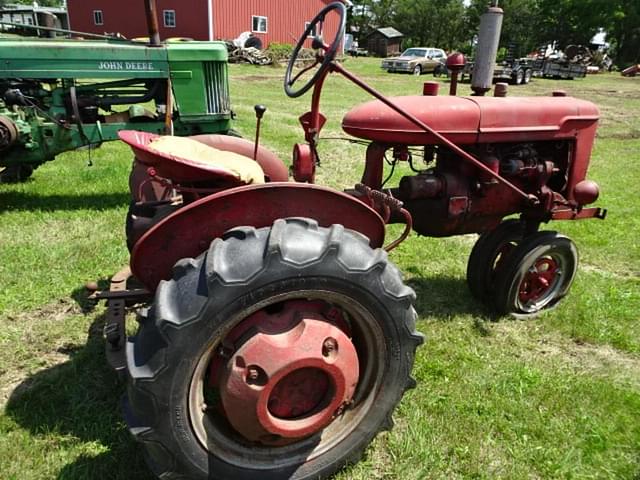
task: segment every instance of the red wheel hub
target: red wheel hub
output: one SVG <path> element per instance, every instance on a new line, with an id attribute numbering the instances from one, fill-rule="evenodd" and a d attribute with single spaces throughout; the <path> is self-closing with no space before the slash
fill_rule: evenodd
<path id="1" fill-rule="evenodd" d="M 218 385 L 223 408 L 229 421 L 236 431 L 249 440 L 269 444 L 283 444 L 309 435 L 326 427 L 352 398 L 359 378 L 359 364 L 356 349 L 345 332 L 316 311 L 299 311 L 306 302 L 288 302 L 283 311 L 274 316 L 259 312 L 241 323 L 238 331 L 242 332 L 236 344 L 241 343 L 225 364 L 218 379 L 212 376 Z M 236 337 L 238 333 L 235 328 L 230 336 Z"/>
<path id="2" fill-rule="evenodd" d="M 559 273 L 559 267 L 555 260 L 551 258 L 539 258 L 536 262 L 524 277 L 520 285 L 519 292 L 519 300 L 524 303 L 537 300 L 543 297 L 553 284 L 556 277 Z"/>

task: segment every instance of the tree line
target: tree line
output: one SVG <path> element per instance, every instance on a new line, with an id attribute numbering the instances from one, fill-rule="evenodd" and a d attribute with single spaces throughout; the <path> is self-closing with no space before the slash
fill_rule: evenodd
<path id="1" fill-rule="evenodd" d="M 640 0 L 500 0 L 499 5 L 504 11 L 501 46 L 515 45 L 518 55 L 524 55 L 542 46 L 556 42 L 557 47 L 564 48 L 569 45 L 588 45 L 595 34 L 602 30 L 607 33 L 606 40 L 610 45 L 609 53 L 620 67 L 640 62 Z M 480 16 L 487 8 L 488 0 L 355 0 L 349 19 L 350 26 L 355 27 L 361 40 L 372 30 L 379 27 L 394 27 L 405 35 L 404 46 L 428 46 L 461 51 L 468 54 L 472 51 L 473 39 L 478 30 Z"/>

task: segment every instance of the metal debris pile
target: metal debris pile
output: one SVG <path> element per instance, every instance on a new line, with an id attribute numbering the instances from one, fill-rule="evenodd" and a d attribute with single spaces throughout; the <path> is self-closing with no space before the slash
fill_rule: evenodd
<path id="1" fill-rule="evenodd" d="M 254 47 L 238 47 L 227 41 L 227 48 L 229 55 L 229 63 L 248 63 L 256 65 L 268 65 L 274 63 L 268 52 Z"/>

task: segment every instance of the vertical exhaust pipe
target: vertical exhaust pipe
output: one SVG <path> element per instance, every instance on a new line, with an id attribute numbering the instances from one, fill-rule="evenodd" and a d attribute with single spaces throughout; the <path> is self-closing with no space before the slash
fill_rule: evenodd
<path id="1" fill-rule="evenodd" d="M 503 18 L 503 10 L 497 6 L 498 1 L 494 0 L 491 7 L 481 16 L 477 47 L 471 88 L 476 96 L 482 96 L 491 89 L 497 53 L 500 37 Z"/>
<path id="2" fill-rule="evenodd" d="M 158 46 L 161 44 L 160 39 L 158 22 L 157 15 L 156 0 L 145 0 L 145 8 L 147 20 L 148 29 L 149 33 L 149 42 L 150 46 Z"/>

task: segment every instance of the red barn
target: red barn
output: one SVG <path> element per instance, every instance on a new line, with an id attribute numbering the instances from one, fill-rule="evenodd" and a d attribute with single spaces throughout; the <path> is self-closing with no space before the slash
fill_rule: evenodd
<path id="1" fill-rule="evenodd" d="M 272 42 L 293 44 L 301 34 L 310 20 L 332 0 L 195 0 L 179 2 L 175 0 L 157 0 L 158 21 L 161 38 L 178 37 L 187 37 L 199 40 L 235 39 L 243 32 L 249 31 L 261 40 L 265 48 Z M 148 36 L 148 32 L 144 5 L 146 0 L 67 0 L 70 28 L 77 31 L 102 34 L 119 32 L 127 38 L 144 37 Z M 335 36 L 338 26 L 338 15 L 330 14 L 324 27 L 324 38 L 328 40 Z"/>

